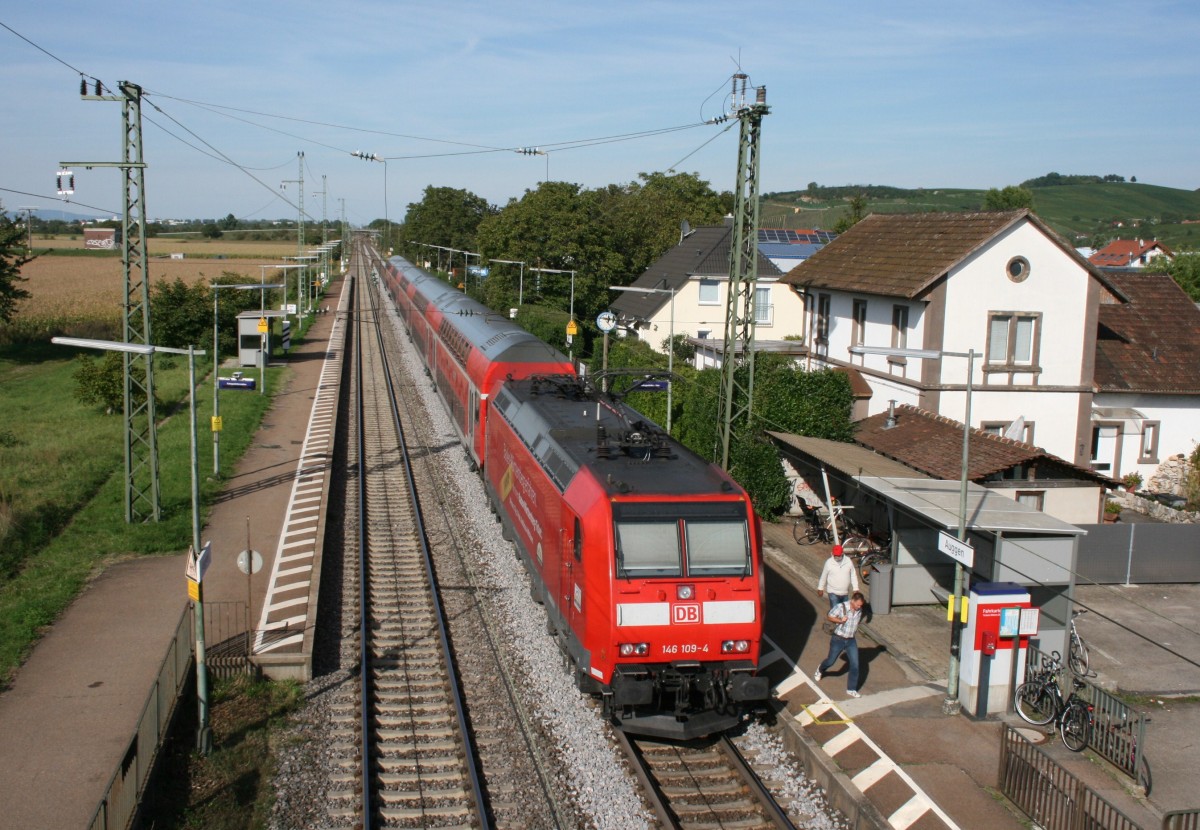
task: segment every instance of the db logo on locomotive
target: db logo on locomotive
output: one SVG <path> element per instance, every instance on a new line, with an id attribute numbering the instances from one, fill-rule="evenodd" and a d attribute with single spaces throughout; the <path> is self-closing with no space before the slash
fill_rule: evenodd
<path id="1" fill-rule="evenodd" d="M 699 624 L 701 621 L 700 604 L 690 603 L 692 604 L 676 604 L 672 605 L 672 622 L 675 624 Z"/>

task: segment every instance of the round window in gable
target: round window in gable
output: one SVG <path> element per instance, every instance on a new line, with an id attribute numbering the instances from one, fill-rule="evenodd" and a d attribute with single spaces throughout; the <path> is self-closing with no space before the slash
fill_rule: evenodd
<path id="1" fill-rule="evenodd" d="M 1011 258 L 1007 266 L 1007 273 L 1010 280 L 1017 283 L 1023 282 L 1029 276 L 1030 270 L 1030 265 L 1027 259 L 1020 256 Z"/>

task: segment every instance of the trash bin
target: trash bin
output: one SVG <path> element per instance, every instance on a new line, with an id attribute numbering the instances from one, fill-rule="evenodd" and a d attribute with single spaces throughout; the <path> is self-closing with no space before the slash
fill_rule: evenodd
<path id="1" fill-rule="evenodd" d="M 869 584 L 869 596 L 871 609 L 874 614 L 889 614 L 891 608 L 893 573 L 893 564 L 889 562 L 883 562 L 873 566 L 874 571 Z"/>

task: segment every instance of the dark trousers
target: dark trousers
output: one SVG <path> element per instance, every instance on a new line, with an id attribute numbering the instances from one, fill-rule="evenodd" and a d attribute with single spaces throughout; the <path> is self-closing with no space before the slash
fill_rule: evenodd
<path id="1" fill-rule="evenodd" d="M 859 667 L 859 656 L 857 643 L 855 638 L 845 638 L 834 634 L 831 638 L 828 656 L 820 665 L 819 669 L 822 674 L 827 672 L 842 653 L 845 652 L 849 666 L 848 683 L 848 690 L 857 691 Z"/>

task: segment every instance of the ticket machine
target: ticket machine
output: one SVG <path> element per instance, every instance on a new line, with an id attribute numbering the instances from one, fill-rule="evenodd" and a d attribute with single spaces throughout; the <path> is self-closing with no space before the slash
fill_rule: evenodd
<path id="1" fill-rule="evenodd" d="M 984 582 L 971 585 L 968 623 L 962 634 L 960 657 L 959 700 L 964 712 L 980 717 L 1007 711 L 1014 680 L 1023 677 L 1025 651 L 1030 635 L 1037 635 L 1038 613 L 1031 606 L 1030 594 L 1026 588 L 1011 582 Z"/>

